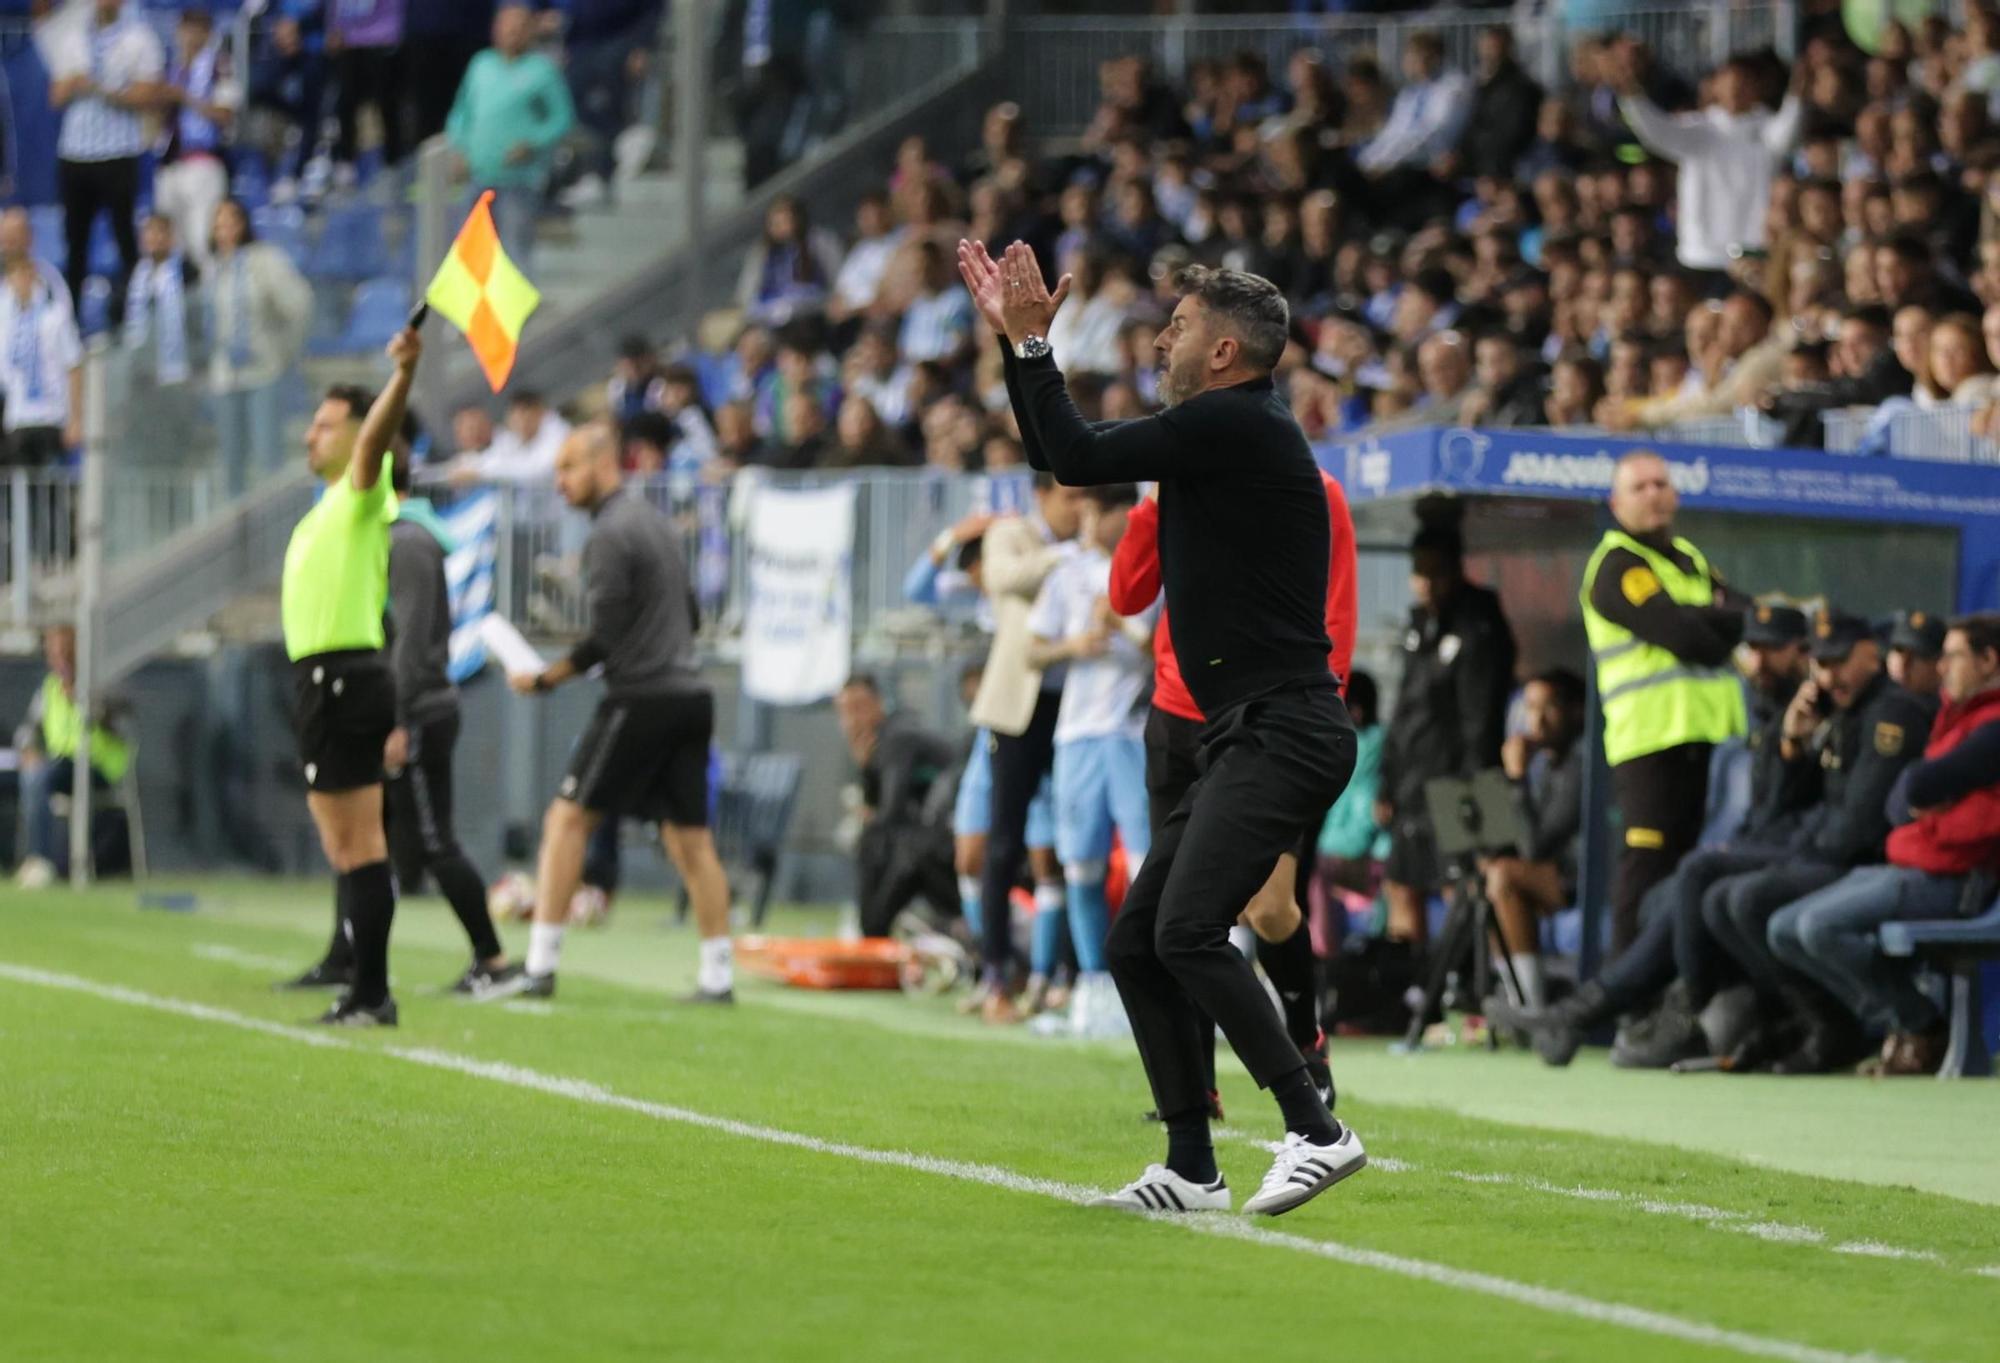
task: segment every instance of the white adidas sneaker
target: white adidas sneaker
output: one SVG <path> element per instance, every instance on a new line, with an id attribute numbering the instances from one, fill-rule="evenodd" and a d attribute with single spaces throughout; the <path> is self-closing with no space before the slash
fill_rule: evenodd
<path id="1" fill-rule="evenodd" d="M 1142 1213 L 1178 1213 L 1202 1211 L 1228 1211 L 1232 1202 L 1225 1182 L 1219 1175 L 1212 1184 L 1205 1186 L 1191 1182 L 1159 1163 L 1148 1166 L 1138 1179 L 1115 1192 L 1092 1200 L 1089 1205 Z"/>
<path id="2" fill-rule="evenodd" d="M 1361 1142 L 1351 1127 L 1344 1127 L 1340 1140 L 1330 1145 L 1317 1145 L 1298 1133 L 1288 1133 L 1257 1193 L 1246 1202 L 1243 1210 L 1249 1214 L 1277 1216 L 1295 1209 L 1366 1166 L 1367 1158 Z"/>

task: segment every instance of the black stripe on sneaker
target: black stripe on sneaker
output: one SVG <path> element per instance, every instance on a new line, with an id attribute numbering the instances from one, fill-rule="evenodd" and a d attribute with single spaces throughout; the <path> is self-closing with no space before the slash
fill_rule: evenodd
<path id="1" fill-rule="evenodd" d="M 1135 1190 L 1137 1195 L 1148 1210 L 1155 1210 L 1159 1209 L 1155 1201 L 1156 1195 L 1155 1189 L 1150 1185 L 1142 1185 Z"/>
<path id="2" fill-rule="evenodd" d="M 1301 1163 L 1300 1167 L 1322 1177 L 1331 1172 L 1330 1166 L 1316 1159 L 1309 1159 Z"/>
<path id="3" fill-rule="evenodd" d="M 1164 1197 L 1172 1202 L 1172 1209 L 1176 1211 L 1187 1211 L 1186 1207 L 1172 1186 L 1162 1184 L 1158 1190 Z M 1163 1205 L 1162 1210 L 1166 1209 Z"/>

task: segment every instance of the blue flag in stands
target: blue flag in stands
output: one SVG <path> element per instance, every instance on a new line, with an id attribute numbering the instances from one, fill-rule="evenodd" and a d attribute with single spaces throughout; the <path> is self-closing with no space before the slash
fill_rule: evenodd
<path id="1" fill-rule="evenodd" d="M 495 563 L 497 550 L 498 498 L 492 491 L 481 491 L 459 500 L 441 514 L 455 547 L 446 558 L 447 589 L 453 627 L 449 655 L 448 674 L 453 684 L 462 684 L 485 666 L 486 651 L 478 632 L 480 623 L 494 608 Z"/>

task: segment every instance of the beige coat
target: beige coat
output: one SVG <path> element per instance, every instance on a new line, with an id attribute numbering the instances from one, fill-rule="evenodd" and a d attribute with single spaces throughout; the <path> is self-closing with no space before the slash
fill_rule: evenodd
<path id="1" fill-rule="evenodd" d="M 1041 690 L 1042 670 L 1029 665 L 1028 656 L 1032 635 L 1027 621 L 1043 581 L 1059 560 L 1061 547 L 1046 540 L 1039 520 L 1013 518 L 995 522 L 984 535 L 981 564 L 984 588 L 995 618 L 995 635 L 970 713 L 974 723 L 1001 735 L 1020 736 L 1031 721 Z"/>

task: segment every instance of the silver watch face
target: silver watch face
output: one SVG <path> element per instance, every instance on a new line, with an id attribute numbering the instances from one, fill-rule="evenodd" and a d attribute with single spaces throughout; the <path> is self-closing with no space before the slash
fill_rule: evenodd
<path id="1" fill-rule="evenodd" d="M 1019 347 L 1019 353 L 1022 358 L 1037 359 L 1047 357 L 1051 352 L 1050 346 L 1045 338 L 1032 335 L 1024 338 Z"/>

